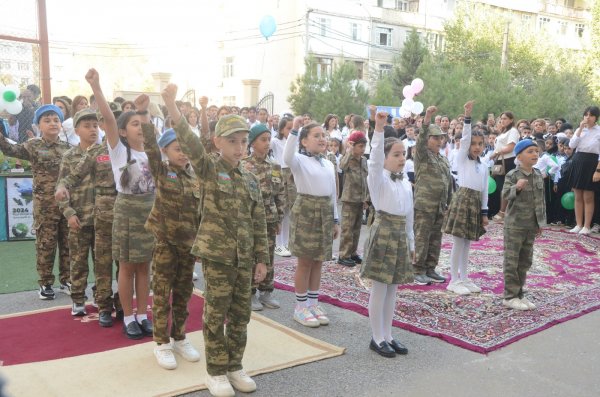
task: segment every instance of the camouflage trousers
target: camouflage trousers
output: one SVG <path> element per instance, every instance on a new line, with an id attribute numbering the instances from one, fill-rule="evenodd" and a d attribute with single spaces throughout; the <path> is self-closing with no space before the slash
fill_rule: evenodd
<path id="1" fill-rule="evenodd" d="M 426 212 L 415 209 L 414 218 L 415 247 L 416 257 L 416 262 L 413 267 L 415 274 L 425 274 L 427 270 L 434 270 L 438 264 L 441 247 L 442 235 L 442 227 L 444 219 L 444 214 L 440 212 Z"/>
<path id="2" fill-rule="evenodd" d="M 536 234 L 536 229 L 524 229 L 504 228 L 504 258 L 503 263 L 504 285 L 504 299 L 523 298 L 523 288 L 525 284 L 527 272 L 532 265 L 533 257 L 533 245 Z"/>
<path id="3" fill-rule="evenodd" d="M 342 206 L 341 229 L 339 252 L 339 258 L 348 258 L 353 255 L 357 254 L 357 252 L 362 224 L 363 210 L 363 203 L 343 202 Z"/>
<path id="4" fill-rule="evenodd" d="M 112 248 L 112 219 L 104 219 L 100 216 L 96 216 L 94 221 L 95 235 L 95 258 L 94 262 L 95 268 L 95 296 L 99 312 L 107 311 L 112 312 L 113 306 L 113 301 L 116 309 L 121 309 L 118 293 L 115 293 L 113 299 L 112 280 L 113 267 Z M 118 261 L 115 263 L 117 267 L 117 276 L 118 274 Z"/>
<path id="5" fill-rule="evenodd" d="M 53 285 L 55 281 L 53 270 L 57 247 L 59 252 L 59 280 L 61 284 L 65 284 L 70 281 L 70 269 L 69 254 L 68 233 L 69 235 L 67 220 L 61 215 L 58 217 L 54 215 L 36 221 L 36 253 L 37 259 L 36 267 L 39 277 L 38 282 L 40 286 L 49 285 Z"/>
<path id="6" fill-rule="evenodd" d="M 236 371 L 242 369 L 242 362 L 247 340 L 247 326 L 250 320 L 251 310 L 251 285 L 252 269 L 225 265 L 202 258 L 202 269 L 206 285 L 203 318 L 203 333 L 205 345 L 205 354 L 208 374 L 212 376 L 225 375 L 227 371 Z M 227 319 L 227 326 L 223 325 Z"/>
<path id="7" fill-rule="evenodd" d="M 95 239 L 93 226 L 83 226 L 78 230 L 70 229 L 69 234 L 70 268 L 71 290 L 71 298 L 74 304 L 85 304 L 85 291 L 87 287 L 87 283 L 89 272 L 89 264 L 88 260 L 90 251 L 94 249 L 94 243 Z"/>
<path id="8" fill-rule="evenodd" d="M 196 258 L 190 253 L 190 247 L 185 247 L 169 244 L 167 241 L 155 241 L 152 264 L 153 316 L 153 338 L 155 342 L 162 344 L 169 343 L 171 337 L 176 341 L 185 339 L 185 326 L 189 313 L 187 308 L 193 289 L 193 272 Z M 171 329 L 169 334 L 169 314 L 171 314 Z M 172 294 L 172 304 L 169 303 Z"/>
<path id="9" fill-rule="evenodd" d="M 265 277 L 262 282 L 258 283 L 252 282 L 252 294 L 255 294 L 256 290 L 263 291 L 267 291 L 272 292 L 274 289 L 274 251 L 275 247 L 276 233 L 277 223 L 267 223 L 267 234 L 269 245 L 270 262 L 267 266 L 267 272 Z M 256 266 L 254 266 L 252 270 L 252 280 L 254 280 Z"/>

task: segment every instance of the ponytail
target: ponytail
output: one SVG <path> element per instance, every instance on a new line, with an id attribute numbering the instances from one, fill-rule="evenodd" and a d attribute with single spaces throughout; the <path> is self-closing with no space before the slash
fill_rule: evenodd
<path id="1" fill-rule="evenodd" d="M 129 167 L 137 161 L 135 159 L 131 161 L 131 148 L 126 138 L 121 135 L 120 139 L 123 144 L 126 148 L 127 152 L 127 161 L 125 165 L 122 169 L 122 173 L 120 179 L 120 184 L 123 190 L 129 185 L 130 179 Z"/>

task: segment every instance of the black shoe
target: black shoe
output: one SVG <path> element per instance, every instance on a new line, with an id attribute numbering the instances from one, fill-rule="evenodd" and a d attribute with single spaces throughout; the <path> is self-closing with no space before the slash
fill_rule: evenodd
<path id="1" fill-rule="evenodd" d="M 140 325 L 141 330 L 145 337 L 146 336 L 153 336 L 153 325 L 151 321 L 147 319 L 143 319 Z"/>
<path id="2" fill-rule="evenodd" d="M 134 319 L 129 325 L 125 326 L 124 324 L 123 329 L 123 330 L 126 334 L 129 339 L 133 339 L 135 340 L 143 338 L 144 335 L 138 323 Z"/>
<path id="3" fill-rule="evenodd" d="M 115 320 L 118 321 L 123 321 L 124 317 L 124 313 L 123 309 L 116 309 L 115 312 Z"/>
<path id="4" fill-rule="evenodd" d="M 350 258 L 339 258 L 337 262 L 339 264 L 348 267 L 352 267 L 356 266 L 356 262 Z"/>
<path id="5" fill-rule="evenodd" d="M 104 311 L 99 313 L 99 325 L 102 327 L 112 327 L 113 325 L 113 321 L 112 316 L 110 311 Z"/>
<path id="6" fill-rule="evenodd" d="M 436 283 L 442 283 L 446 282 L 446 278 L 445 278 L 437 273 L 435 272 L 436 271 L 431 269 L 426 271 L 426 276 L 430 278 L 431 280 L 432 281 Z"/>
<path id="7" fill-rule="evenodd" d="M 375 341 L 372 339 L 370 343 L 370 349 L 376 352 L 380 355 L 384 357 L 392 358 L 396 356 L 396 353 L 392 347 L 385 341 L 381 342 L 381 344 L 377 345 Z"/>
<path id="8" fill-rule="evenodd" d="M 355 254 L 350 257 L 356 264 L 362 264 L 362 257 L 361 257 L 357 254 Z"/>
<path id="9" fill-rule="evenodd" d="M 388 342 L 389 346 L 391 346 L 394 351 L 398 354 L 402 355 L 406 355 L 408 353 L 408 349 L 401 343 L 393 339 L 391 342 Z"/>
<path id="10" fill-rule="evenodd" d="M 42 286 L 40 288 L 38 293 L 39 299 L 44 300 L 51 300 L 55 299 L 55 293 L 51 285 L 49 283 L 48 285 Z"/>

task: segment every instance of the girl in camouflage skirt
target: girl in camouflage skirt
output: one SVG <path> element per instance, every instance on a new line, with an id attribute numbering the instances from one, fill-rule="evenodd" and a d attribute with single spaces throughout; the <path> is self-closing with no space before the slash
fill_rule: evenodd
<path id="1" fill-rule="evenodd" d="M 487 167 L 480 159 L 484 149 L 484 137 L 482 132 L 471 132 L 471 114 L 473 106 L 473 101 L 469 101 L 464 105 L 465 115 L 464 124 L 460 146 L 456 155 L 456 164 L 458 172 L 458 190 L 453 196 L 445 222 L 444 232 L 453 236 L 453 246 L 450 258 L 451 264 L 451 280 L 446 289 L 460 295 L 464 295 L 481 292 L 481 288 L 469 280 L 467 270 L 469 253 L 471 241 L 477 241 L 485 232 L 484 228 L 488 223 L 487 213 L 488 191 L 488 181 L 489 175 Z"/>
<path id="2" fill-rule="evenodd" d="M 395 307 L 397 285 L 412 282 L 413 276 L 410 260 L 410 252 L 414 252 L 414 240 L 413 223 L 414 215 L 412 186 L 402 172 L 405 164 L 405 149 L 400 139 L 392 137 L 385 139 L 383 130 L 388 114 L 380 111 L 375 117 L 375 128 L 371 143 L 372 147 L 368 167 L 367 181 L 372 203 L 376 212 L 374 221 L 369 230 L 361 272 L 361 276 L 373 280 L 369 301 L 369 317 L 372 330 L 371 349 L 385 357 L 394 357 L 398 354 L 408 354 L 407 348 L 392 337 L 392 324 Z"/>
<path id="3" fill-rule="evenodd" d="M 322 127 L 315 123 L 304 126 L 298 137 L 302 117 L 295 117 L 293 124 L 293 129 L 287 140 L 284 152 L 284 161 L 290 168 L 293 174 L 298 193 L 291 211 L 290 244 L 291 253 L 299 259 L 295 276 L 295 289 L 297 302 L 294 314 L 294 320 L 305 326 L 314 327 L 328 324 L 329 320 L 318 302 L 318 292 L 320 285 L 322 262 L 331 259 L 332 243 L 339 233 L 339 224 L 337 212 L 336 195 L 335 166 L 323 156 L 327 141 Z"/>

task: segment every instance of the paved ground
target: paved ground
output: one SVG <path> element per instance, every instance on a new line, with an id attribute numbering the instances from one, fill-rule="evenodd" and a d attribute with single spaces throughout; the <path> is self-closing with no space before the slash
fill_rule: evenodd
<path id="1" fill-rule="evenodd" d="M 275 292 L 283 305 L 281 310 L 265 310 L 261 313 L 286 326 L 333 344 L 347 348 L 346 355 L 255 377 L 259 388 L 252 396 L 404 396 L 444 397 L 497 396 L 528 396 L 595 397 L 600 395 L 600 310 L 540 332 L 487 355 L 478 354 L 449 344 L 438 339 L 419 335 L 399 329 L 395 329 L 395 336 L 411 350 L 407 356 L 388 359 L 379 356 L 368 349 L 370 334 L 368 319 L 356 313 L 328 305 L 324 305 L 331 317 L 331 325 L 315 329 L 308 329 L 292 321 L 293 294 L 279 290 Z M 60 293 L 52 303 L 39 301 L 35 291 L 0 296 L 0 314 L 29 310 L 70 303 L 69 297 Z M 190 393 L 186 396 L 209 396 L 209 392 Z M 202 288 L 202 279 L 195 284 Z"/>

